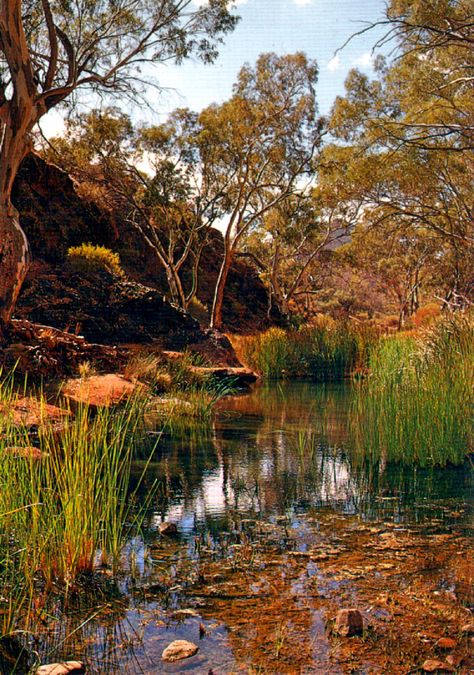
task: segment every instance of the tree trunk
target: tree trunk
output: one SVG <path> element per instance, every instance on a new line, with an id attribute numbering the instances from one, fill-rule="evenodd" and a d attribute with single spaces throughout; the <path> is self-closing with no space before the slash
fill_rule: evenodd
<path id="1" fill-rule="evenodd" d="M 211 315 L 210 328 L 220 330 L 222 327 L 222 311 L 223 307 L 224 293 L 230 268 L 231 267 L 233 254 L 232 250 L 226 250 L 224 257 L 219 273 L 216 285 Z"/>
<path id="2" fill-rule="evenodd" d="M 18 213 L 9 200 L 7 195 L 0 199 L 0 336 L 10 321 L 17 298 L 28 269 L 30 256 L 28 243 L 25 235 L 19 223 Z"/>

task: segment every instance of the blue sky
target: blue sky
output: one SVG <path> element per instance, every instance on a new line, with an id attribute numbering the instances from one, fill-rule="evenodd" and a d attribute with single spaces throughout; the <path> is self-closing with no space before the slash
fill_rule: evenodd
<path id="1" fill-rule="evenodd" d="M 227 35 L 216 62 L 211 66 L 189 61 L 179 67 L 170 65 L 154 68 L 154 77 L 164 89 L 159 97 L 152 89 L 147 97 L 152 103 L 153 112 L 143 106 L 130 111 L 135 121 L 158 123 L 164 120 L 169 112 L 177 107 L 187 107 L 198 111 L 213 102 L 222 102 L 230 96 L 238 71 L 245 62 L 254 63 L 261 52 L 274 51 L 281 55 L 303 50 L 309 57 L 317 60 L 319 67 L 317 94 L 320 114 L 328 113 L 336 96 L 344 92 L 344 80 L 349 70 L 354 67 L 371 73 L 371 47 L 381 33 L 378 29 L 356 38 L 341 52 L 334 56 L 335 52 L 350 35 L 364 27 L 368 23 L 381 18 L 385 5 L 384 0 L 236 0 L 236 11 L 242 18 L 233 34 Z M 58 112 L 53 112 L 41 125 L 47 135 L 58 134 L 62 121 Z M 203 4 L 207 0 L 192 0 L 196 5 Z"/>
<path id="2" fill-rule="evenodd" d="M 184 105 L 198 111 L 213 102 L 221 102 L 230 96 L 233 83 L 240 68 L 246 62 L 254 63 L 260 53 L 270 51 L 282 54 L 304 51 L 318 62 L 320 71 L 317 90 L 320 110 L 322 114 L 328 113 L 336 95 L 344 91 L 343 84 L 348 71 L 355 66 L 367 72 L 371 72 L 371 49 L 380 31 L 372 31 L 355 39 L 334 58 L 334 53 L 351 34 L 364 27 L 365 22 L 372 22 L 381 18 L 385 2 L 381 0 L 238 0 L 236 11 L 242 18 L 234 32 L 227 37 L 215 65 L 209 66 L 189 62 L 180 67 L 167 66 L 159 69 L 158 76 L 161 83 L 168 88 L 160 97 L 155 99 L 155 107 L 163 114 L 176 107 Z M 192 0 L 198 5 L 205 0 Z"/>

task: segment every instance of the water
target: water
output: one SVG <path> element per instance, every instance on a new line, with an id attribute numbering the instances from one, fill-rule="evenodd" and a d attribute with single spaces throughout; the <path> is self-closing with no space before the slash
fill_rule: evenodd
<path id="1" fill-rule="evenodd" d="M 140 491 L 143 499 L 155 478 L 161 486 L 144 520 L 144 539 L 130 541 L 123 577 L 115 585 L 94 588 L 96 618 L 83 610 L 86 600 L 71 602 L 56 630 L 56 641 L 83 615 L 89 619 L 84 628 L 65 640 L 61 656 L 86 657 L 88 672 L 297 673 L 400 673 L 409 669 L 431 645 L 419 638 L 420 627 L 429 632 L 455 630 L 472 604 L 470 549 L 472 518 L 473 473 L 471 464 L 428 469 L 410 465 L 370 464 L 353 446 L 349 427 L 351 390 L 349 385 L 317 386 L 306 382 L 256 388 L 251 394 L 223 400 L 211 431 L 162 438 Z M 367 638 L 345 641 L 332 637 L 327 623 L 341 606 L 361 606 L 371 627 Z M 196 657 L 167 665 L 160 659 L 163 648 L 177 638 L 190 640 L 200 647 Z M 411 621 L 396 617 L 393 601 L 401 591 Z M 164 520 L 178 523 L 178 536 L 161 537 L 158 528 Z M 405 637 L 407 643 L 397 658 L 386 656 L 396 644 L 397 653 Z M 139 476 L 144 462 L 137 462 L 134 475 Z M 432 611 L 433 597 L 442 607 Z"/>

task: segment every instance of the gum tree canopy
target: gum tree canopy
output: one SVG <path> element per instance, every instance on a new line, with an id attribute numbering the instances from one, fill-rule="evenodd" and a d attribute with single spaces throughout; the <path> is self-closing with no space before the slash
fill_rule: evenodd
<path id="1" fill-rule="evenodd" d="M 10 319 L 20 289 L 28 268 L 28 243 L 19 223 L 18 215 L 10 200 L 12 186 L 19 166 L 30 146 L 30 134 L 39 119 L 52 108 L 71 98 L 74 93 L 86 88 L 98 93 L 118 94 L 133 100 L 143 88 L 145 81 L 141 68 L 147 63 L 178 62 L 193 54 L 205 61 L 213 61 L 223 35 L 233 29 L 237 20 L 230 12 L 231 0 L 211 0 L 199 8 L 190 0 L 0 0 L 0 335 Z"/>

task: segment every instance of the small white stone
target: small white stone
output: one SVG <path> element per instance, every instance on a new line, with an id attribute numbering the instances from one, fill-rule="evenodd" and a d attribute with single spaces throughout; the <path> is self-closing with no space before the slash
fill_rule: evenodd
<path id="1" fill-rule="evenodd" d="M 198 652 L 199 648 L 194 644 L 185 640 L 176 640 L 165 648 L 162 654 L 162 660 L 169 662 L 173 662 L 194 656 Z"/>

